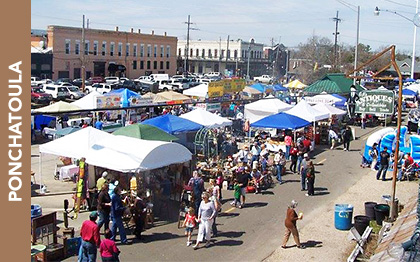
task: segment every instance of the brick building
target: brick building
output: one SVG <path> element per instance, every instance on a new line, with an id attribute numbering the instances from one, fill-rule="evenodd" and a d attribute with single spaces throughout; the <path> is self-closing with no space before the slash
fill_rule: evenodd
<path id="1" fill-rule="evenodd" d="M 165 35 L 155 35 L 153 30 L 150 35 L 142 33 L 133 29 L 129 32 L 121 32 L 116 26 L 115 31 L 109 30 L 85 29 L 85 48 L 83 48 L 82 37 L 82 28 L 77 28 L 52 25 L 47 28 L 47 44 L 48 48 L 52 48 L 53 56 L 53 80 L 60 78 L 80 78 L 83 58 L 85 62 L 86 72 L 86 78 L 93 76 L 108 76 L 113 75 L 133 78 L 154 73 L 165 73 L 172 75 L 176 73 L 176 56 L 177 38 L 175 37 Z"/>

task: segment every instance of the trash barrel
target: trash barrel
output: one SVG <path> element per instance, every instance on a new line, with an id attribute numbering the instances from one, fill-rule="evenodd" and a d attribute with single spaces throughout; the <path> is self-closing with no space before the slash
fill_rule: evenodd
<path id="1" fill-rule="evenodd" d="M 374 206 L 375 213 L 375 217 L 377 224 L 382 226 L 382 222 L 384 221 L 385 217 L 388 217 L 390 212 L 390 208 L 389 205 L 385 204 L 378 204 Z"/>
<path id="2" fill-rule="evenodd" d="M 42 209 L 40 205 L 34 204 L 35 205 L 31 205 L 31 222 L 32 220 L 32 219 L 38 217 L 42 215 Z"/>
<path id="3" fill-rule="evenodd" d="M 354 226 L 358 233 L 362 236 L 365 230 L 369 225 L 370 219 L 368 216 L 359 215 L 354 217 Z"/>
<path id="4" fill-rule="evenodd" d="M 374 206 L 378 204 L 375 202 L 366 202 L 364 203 L 365 209 L 365 215 L 371 220 L 375 220 L 375 213 Z"/>
<path id="5" fill-rule="evenodd" d="M 352 226 L 353 206 L 349 204 L 335 204 L 335 228 L 341 230 L 349 230 Z"/>

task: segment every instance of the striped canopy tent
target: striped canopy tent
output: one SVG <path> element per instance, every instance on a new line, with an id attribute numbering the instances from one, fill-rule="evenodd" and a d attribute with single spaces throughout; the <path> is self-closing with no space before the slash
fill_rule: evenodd
<path id="1" fill-rule="evenodd" d="M 294 80 L 283 86 L 288 88 L 291 89 L 302 89 L 306 87 L 307 85 L 304 84 L 300 81 L 296 79 L 297 80 Z"/>
<path id="2" fill-rule="evenodd" d="M 330 94 L 350 94 L 350 86 L 353 84 L 353 80 L 345 77 L 345 74 L 341 73 L 334 73 L 330 74 L 327 74 L 323 77 L 304 89 L 304 95 L 312 95 L 319 94 L 323 92 Z M 357 91 L 361 91 L 364 89 L 360 85 L 356 85 Z"/>

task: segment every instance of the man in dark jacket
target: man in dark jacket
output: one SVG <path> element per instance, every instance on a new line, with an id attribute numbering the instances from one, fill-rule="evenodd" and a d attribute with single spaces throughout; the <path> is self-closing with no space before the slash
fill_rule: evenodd
<path id="1" fill-rule="evenodd" d="M 122 218 L 125 208 L 123 205 L 120 195 L 121 192 L 119 187 L 118 186 L 114 189 L 114 193 L 111 200 L 111 208 L 112 226 L 111 230 L 113 235 L 111 239 L 115 241 L 115 238 L 118 230 L 120 234 L 121 243 L 124 244 L 129 244 L 126 236 L 125 229 L 123 223 Z"/>
<path id="2" fill-rule="evenodd" d="M 387 151 L 387 147 L 384 147 L 383 151 L 380 152 L 380 167 L 378 171 L 376 176 L 377 180 L 379 180 L 382 172 L 382 181 L 385 181 L 386 179 L 386 173 L 389 166 L 389 161 L 390 155 Z"/>
<path id="3" fill-rule="evenodd" d="M 352 137 L 352 132 L 350 127 L 348 125 L 343 133 L 343 141 L 344 151 L 349 151 L 350 142 Z"/>

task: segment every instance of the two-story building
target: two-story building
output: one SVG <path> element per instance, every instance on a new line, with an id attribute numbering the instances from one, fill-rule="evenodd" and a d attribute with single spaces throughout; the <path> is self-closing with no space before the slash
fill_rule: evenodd
<path id="1" fill-rule="evenodd" d="M 266 73 L 268 60 L 264 57 L 263 50 L 264 44 L 247 42 L 240 39 L 236 40 L 230 40 L 229 42 L 225 40 L 218 41 L 196 40 L 189 40 L 188 52 L 187 49 L 187 40 L 178 40 L 178 46 L 177 50 L 179 71 L 183 71 L 188 53 L 188 66 L 187 71 L 193 73 L 204 74 L 210 72 L 219 72 L 224 73 L 226 69 L 233 73 L 233 75 L 242 76 L 247 75 L 248 57 L 249 57 L 249 71 L 250 77 Z"/>
<path id="2" fill-rule="evenodd" d="M 53 80 L 60 78 L 80 78 L 83 64 L 86 69 L 86 78 L 93 76 L 108 76 L 113 75 L 133 78 L 154 73 L 166 73 L 172 75 L 176 73 L 176 52 L 177 38 L 172 36 L 168 36 L 166 32 L 162 35 L 156 35 L 153 30 L 150 34 L 141 33 L 140 28 L 136 33 L 133 28 L 128 32 L 121 32 L 117 26 L 114 31 L 110 30 L 103 30 L 87 28 L 84 33 L 84 39 L 82 39 L 82 28 L 69 27 L 52 25 L 48 26 L 47 33 L 48 48 L 51 48 L 53 53 Z"/>

